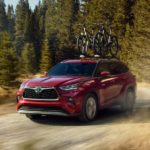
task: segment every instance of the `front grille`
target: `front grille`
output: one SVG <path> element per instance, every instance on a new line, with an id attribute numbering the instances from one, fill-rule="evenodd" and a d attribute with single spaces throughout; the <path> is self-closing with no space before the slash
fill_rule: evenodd
<path id="1" fill-rule="evenodd" d="M 27 88 L 24 90 L 23 97 L 24 98 L 26 98 L 38 100 L 57 100 L 58 99 L 58 95 L 55 89 L 44 88 L 40 88 L 40 91 L 37 91 L 37 88 Z"/>

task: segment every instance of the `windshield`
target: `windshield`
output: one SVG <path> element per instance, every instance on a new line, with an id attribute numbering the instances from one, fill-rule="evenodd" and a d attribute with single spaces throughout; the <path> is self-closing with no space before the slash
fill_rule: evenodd
<path id="1" fill-rule="evenodd" d="M 60 63 L 58 64 L 51 69 L 48 73 L 49 76 L 92 76 L 93 73 L 95 69 L 96 65 L 96 63 Z"/>

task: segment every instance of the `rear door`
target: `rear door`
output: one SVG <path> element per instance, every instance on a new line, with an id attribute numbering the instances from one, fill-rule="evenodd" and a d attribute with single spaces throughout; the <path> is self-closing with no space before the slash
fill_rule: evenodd
<path id="1" fill-rule="evenodd" d="M 128 72 L 128 68 L 122 63 L 118 61 L 113 61 L 115 62 L 109 62 L 109 69 L 111 76 L 113 79 L 113 91 L 112 89 L 113 93 L 113 97 L 111 98 L 116 98 L 120 96 L 121 92 L 121 90 L 122 90 L 126 80 L 128 79 L 126 78 L 128 78 L 126 73 Z"/>

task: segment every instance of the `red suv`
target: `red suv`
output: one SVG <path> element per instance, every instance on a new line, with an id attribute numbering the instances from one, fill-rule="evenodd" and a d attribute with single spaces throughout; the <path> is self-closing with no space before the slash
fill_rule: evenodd
<path id="1" fill-rule="evenodd" d="M 31 119 L 37 118 L 42 115 L 53 115 L 74 116 L 78 116 L 81 120 L 86 121 L 93 120 L 96 116 L 98 110 L 111 106 L 114 104 L 119 104 L 121 109 L 124 111 L 129 111 L 133 110 L 134 105 L 135 101 L 136 85 L 136 81 L 135 77 L 129 70 L 127 66 L 118 60 L 114 59 L 102 59 L 98 60 L 81 59 L 77 60 L 67 60 L 63 61 L 52 68 L 44 77 L 40 78 L 36 78 L 27 81 L 21 84 L 19 91 L 17 93 L 17 112 L 24 114 Z"/>

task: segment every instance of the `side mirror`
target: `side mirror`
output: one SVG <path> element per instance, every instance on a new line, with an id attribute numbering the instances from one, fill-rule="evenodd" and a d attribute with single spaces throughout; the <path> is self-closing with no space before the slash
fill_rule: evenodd
<path id="1" fill-rule="evenodd" d="M 44 72 L 44 77 L 47 77 L 48 76 L 48 72 Z"/>
<path id="2" fill-rule="evenodd" d="M 104 72 L 100 72 L 100 76 L 102 77 L 106 77 L 110 75 L 110 72 L 106 71 L 102 71 Z"/>

